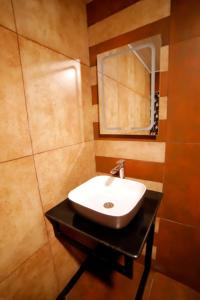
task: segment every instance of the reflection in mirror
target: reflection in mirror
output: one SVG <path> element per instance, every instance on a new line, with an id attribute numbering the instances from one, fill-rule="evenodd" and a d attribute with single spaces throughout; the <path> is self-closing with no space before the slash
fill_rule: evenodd
<path id="1" fill-rule="evenodd" d="M 155 72 L 159 70 L 159 57 L 161 41 L 159 36 L 155 36 L 135 43 L 132 43 L 116 49 L 98 55 L 98 75 L 99 97 L 100 129 L 100 134 L 124 134 L 128 135 L 133 134 L 147 135 L 151 134 L 155 135 L 157 132 L 157 124 L 158 118 L 157 103 L 158 97 L 155 96 Z"/>

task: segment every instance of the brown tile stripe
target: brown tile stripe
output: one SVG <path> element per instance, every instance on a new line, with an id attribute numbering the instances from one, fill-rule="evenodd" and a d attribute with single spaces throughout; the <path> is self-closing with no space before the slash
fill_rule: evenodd
<path id="1" fill-rule="evenodd" d="M 130 135 L 105 135 L 100 134 L 99 124 L 100 123 L 96 122 L 93 123 L 94 137 L 95 140 L 107 140 L 116 141 L 114 140 L 121 141 L 142 141 L 161 142 L 165 142 L 166 138 L 167 122 L 166 120 L 160 120 L 159 123 L 159 133 L 157 137 L 151 136 Z"/>
<path id="2" fill-rule="evenodd" d="M 90 66 L 92 66 L 96 65 L 97 61 L 97 54 L 122 46 L 129 43 L 149 37 L 157 34 L 161 34 L 162 40 L 162 45 L 168 45 L 169 43 L 169 27 L 170 17 L 167 17 L 160 20 L 144 26 L 137 29 L 121 35 L 99 44 L 91 47 L 89 48 L 90 56 Z"/>
<path id="3" fill-rule="evenodd" d="M 93 85 L 95 86 L 91 86 L 92 98 L 92 103 L 93 105 L 98 104 L 98 85 Z"/>
<path id="4" fill-rule="evenodd" d="M 191 1 L 185 0 L 172 0 L 171 3 L 171 14 L 172 18 L 171 27 L 171 43 L 176 43 L 185 40 L 200 36 L 200 1 L 198 0 L 189 0 Z"/>
<path id="5" fill-rule="evenodd" d="M 155 72 L 155 91 L 159 91 L 160 89 L 160 72 Z"/>
<path id="6" fill-rule="evenodd" d="M 87 20 L 88 26 L 92 25 L 99 21 L 133 4 L 141 0 L 104 0 L 102 4 L 102 0 L 93 0 L 93 1 L 87 4 Z"/>
<path id="7" fill-rule="evenodd" d="M 136 178 L 144 180 L 155 181 L 162 182 L 164 165 L 163 163 L 151 162 L 126 159 L 125 168 L 126 176 L 129 177 Z M 95 157 L 96 163 L 96 171 L 99 172 L 105 173 L 109 173 L 110 171 L 115 165 L 119 158 L 107 157 L 101 156 L 97 156 Z"/>

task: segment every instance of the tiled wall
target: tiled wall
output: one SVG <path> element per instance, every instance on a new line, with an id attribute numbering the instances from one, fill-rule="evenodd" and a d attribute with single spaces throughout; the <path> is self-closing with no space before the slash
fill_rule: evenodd
<path id="1" fill-rule="evenodd" d="M 102 18 L 94 17 L 89 26 L 91 70 L 88 66 L 89 62 L 87 39 L 86 17 L 84 1 L 0 0 L 0 144 L 0 226 L 0 299 L 36 299 L 53 300 L 77 267 L 79 262 L 72 249 L 68 250 L 55 239 L 51 225 L 43 216 L 44 212 L 62 200 L 70 189 L 95 174 L 93 135 L 94 130 L 96 157 L 96 170 L 99 174 L 108 172 L 119 157 L 126 158 L 126 176 L 143 181 L 148 188 L 159 191 L 164 190 L 164 199 L 156 225 L 156 235 L 154 253 L 157 269 L 195 288 L 199 288 L 199 256 L 200 240 L 199 217 L 200 211 L 198 186 L 200 177 L 199 144 L 199 108 L 200 42 L 200 0 L 192 0 L 189 6 L 187 0 L 172 0 L 170 13 L 170 0 L 135 0 L 118 1 L 119 6 L 111 5 L 109 13 L 105 16 L 105 10 L 101 11 Z M 100 136 L 99 131 L 96 68 L 96 58 L 97 54 L 128 43 L 157 34 L 162 34 L 160 85 L 161 98 L 160 109 L 159 136 L 155 139 L 132 137 Z M 95 0 L 88 5 L 93 5 L 93 11 L 98 0 Z M 92 86 L 92 107 L 91 100 L 90 81 Z"/>
<path id="2" fill-rule="evenodd" d="M 44 217 L 44 212 L 65 198 L 69 190 L 91 177 L 95 174 L 95 167 L 92 120 L 92 110 L 89 61 L 85 3 L 81 0 L 72 1 L 6 0 L 0 0 L 0 145 L 0 269 L 0 300 L 25 299 L 53 300 L 66 283 L 67 279 L 71 276 L 78 266 L 78 260 L 73 251 L 69 251 L 55 239 L 51 225 Z"/>
<path id="3" fill-rule="evenodd" d="M 185 0 L 160 1 L 154 0 L 134 1 L 137 3 L 127 3 L 127 7 L 122 10 L 111 8 L 107 17 L 102 11 L 96 17 L 90 12 L 98 8 L 100 0 L 93 0 L 88 6 L 89 37 L 93 112 L 93 120 L 96 156 L 96 172 L 101 173 L 108 173 L 119 157 L 126 159 L 126 176 L 144 182 L 148 188 L 159 191 L 164 191 L 164 197 L 157 221 L 157 232 L 154 243 L 155 248 L 154 255 L 156 259 L 154 266 L 161 271 L 199 290 L 199 281 L 200 261 L 198 255 L 200 248 L 200 238 L 199 219 L 200 211 L 198 186 L 200 178 L 199 143 L 200 131 L 199 114 L 200 110 L 199 101 L 200 92 L 198 81 L 200 73 L 200 44 L 199 40 L 200 28 L 199 16 L 200 4 L 199 0 L 193 0 L 190 4 Z M 96 73 L 96 59 L 98 54 L 159 33 L 162 39 L 159 82 L 160 98 L 160 109 L 159 134 L 156 139 L 146 137 L 103 135 L 99 135 L 98 104 L 98 92 Z"/>
<path id="4" fill-rule="evenodd" d="M 199 290 L 200 290 L 200 281 L 199 277 L 200 267 L 200 260 L 199 256 L 200 248 L 200 192 L 199 188 L 200 176 L 200 120 L 199 116 L 200 112 L 200 87 L 199 83 L 200 71 L 200 1 L 196 0 L 191 0 L 189 4 L 187 0 L 173 0 L 171 4 L 171 25 L 169 59 L 168 94 L 168 129 L 166 139 L 166 157 L 164 183 L 164 198 L 160 213 L 161 217 L 157 256 L 157 265 L 158 269 Z"/>

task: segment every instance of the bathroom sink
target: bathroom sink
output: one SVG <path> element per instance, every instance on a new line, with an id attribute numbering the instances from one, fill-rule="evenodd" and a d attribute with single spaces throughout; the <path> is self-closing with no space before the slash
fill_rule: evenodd
<path id="1" fill-rule="evenodd" d="M 68 193 L 68 197 L 73 207 L 78 213 L 91 220 L 95 222 L 112 228 L 119 229 L 124 227 L 131 221 L 138 211 L 141 206 L 144 193 L 145 193 L 146 189 L 145 185 L 139 182 L 135 181 L 108 176 L 96 176 L 77 187 Z"/>

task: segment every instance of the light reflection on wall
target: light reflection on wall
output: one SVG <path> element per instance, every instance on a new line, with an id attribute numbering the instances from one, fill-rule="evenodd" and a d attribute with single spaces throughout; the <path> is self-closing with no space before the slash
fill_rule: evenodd
<path id="1" fill-rule="evenodd" d="M 84 141 L 84 115 L 83 111 L 84 107 L 83 102 L 84 98 L 83 100 L 82 88 L 83 90 L 82 84 L 83 84 L 81 76 L 81 64 L 77 61 L 71 61 L 67 62 L 67 66 L 64 71 L 64 77 L 62 73 L 62 76 L 65 83 L 67 79 L 67 84 L 66 84 L 70 92 L 70 89 L 75 89 L 76 93 L 76 103 L 77 103 L 76 107 L 77 113 L 77 117 L 79 121 L 80 131 L 81 137 L 81 141 Z"/>
<path id="2" fill-rule="evenodd" d="M 71 68 L 67 68 L 66 72 L 66 76 L 68 80 L 76 80 L 76 71 L 74 67 L 69 67 Z"/>

